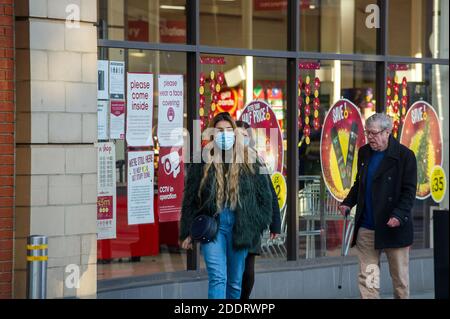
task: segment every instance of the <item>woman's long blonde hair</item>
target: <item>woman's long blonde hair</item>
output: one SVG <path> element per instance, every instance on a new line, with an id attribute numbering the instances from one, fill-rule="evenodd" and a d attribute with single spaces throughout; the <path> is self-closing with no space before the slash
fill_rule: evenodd
<path id="1" fill-rule="evenodd" d="M 250 174 L 256 174 L 251 162 L 252 156 L 252 150 L 243 144 L 243 135 L 236 130 L 236 125 L 229 113 L 223 112 L 216 115 L 210 122 L 208 127 L 212 133 L 219 121 L 226 121 L 230 123 L 236 135 L 235 142 L 232 151 L 232 159 L 227 174 L 224 173 L 224 164 L 222 158 L 222 151 L 214 152 L 215 147 L 208 154 L 212 156 L 205 166 L 203 172 L 203 176 L 200 185 L 198 196 L 201 197 L 201 193 L 213 165 L 215 169 L 216 203 L 217 211 L 220 212 L 223 208 L 223 203 L 229 203 L 231 210 L 235 209 L 240 200 L 239 195 L 239 178 L 242 173 Z M 210 134 L 210 143 L 214 143 L 214 136 Z"/>

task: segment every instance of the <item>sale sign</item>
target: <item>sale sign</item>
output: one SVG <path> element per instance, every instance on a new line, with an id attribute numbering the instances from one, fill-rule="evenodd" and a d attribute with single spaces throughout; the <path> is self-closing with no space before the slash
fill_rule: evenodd
<path id="1" fill-rule="evenodd" d="M 158 78 L 158 129 L 157 133 L 160 146 L 179 146 L 183 145 L 183 98 L 184 94 L 183 85 L 183 75 L 159 75 Z"/>
<path id="2" fill-rule="evenodd" d="M 332 106 L 326 115 L 322 129 L 320 148 L 320 154 L 322 171 L 326 186 L 334 198 L 341 202 L 348 194 L 355 180 L 357 171 L 357 156 L 359 148 L 366 144 L 366 138 L 364 134 L 364 125 L 358 108 L 351 102 L 345 99 L 341 99 Z"/>
<path id="3" fill-rule="evenodd" d="M 153 75 L 150 73 L 127 73 L 127 124 L 126 139 L 129 146 L 137 147 L 142 146 L 153 146 L 152 131 L 153 109 Z"/>
<path id="4" fill-rule="evenodd" d="M 268 103 L 263 101 L 252 101 L 245 107 L 239 119 L 246 122 L 254 129 L 255 137 L 255 147 L 259 156 L 263 158 L 271 174 L 276 171 L 282 173 L 283 173 L 283 157 L 284 153 L 282 136 L 278 121 L 272 109 Z"/>
<path id="5" fill-rule="evenodd" d="M 180 147 L 173 148 L 169 147 L 161 147 L 159 151 L 158 180 L 158 193 L 159 221 L 162 222 L 179 221 L 181 209 L 182 199 L 184 188 L 184 169 L 182 153 L 182 148 Z"/>
<path id="6" fill-rule="evenodd" d="M 430 180 L 434 166 L 441 166 L 443 162 L 443 141 L 441 133 L 441 127 L 439 118 L 436 112 L 432 106 L 426 102 L 418 101 L 411 106 L 406 115 L 401 134 L 400 143 L 411 149 L 415 153 L 417 162 L 417 172 L 418 176 L 416 197 L 419 199 L 425 199 L 429 197 L 431 193 L 430 186 Z"/>

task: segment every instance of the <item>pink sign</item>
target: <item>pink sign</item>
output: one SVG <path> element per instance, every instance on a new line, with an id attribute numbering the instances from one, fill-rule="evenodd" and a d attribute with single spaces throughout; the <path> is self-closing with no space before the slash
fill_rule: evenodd
<path id="1" fill-rule="evenodd" d="M 98 196 L 97 199 L 97 218 L 98 220 L 111 219 L 113 218 L 113 196 Z"/>
<path id="2" fill-rule="evenodd" d="M 243 111 L 239 119 L 246 122 L 254 129 L 255 145 L 256 150 L 259 156 L 263 158 L 271 173 L 275 171 L 283 173 L 283 156 L 284 152 L 282 134 L 275 114 L 269 104 L 263 101 L 253 101 L 248 104 Z"/>
<path id="3" fill-rule="evenodd" d="M 179 221 L 182 202 L 182 198 L 184 189 L 184 167 L 181 147 L 161 147 L 159 151 L 158 178 L 158 196 L 159 218 L 159 222 L 166 222 Z"/>

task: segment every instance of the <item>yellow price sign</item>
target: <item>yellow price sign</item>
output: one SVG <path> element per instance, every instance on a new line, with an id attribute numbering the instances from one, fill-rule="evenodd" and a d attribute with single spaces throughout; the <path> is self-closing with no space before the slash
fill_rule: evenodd
<path id="1" fill-rule="evenodd" d="M 447 183 L 445 172 L 442 167 L 437 165 L 433 169 L 431 175 L 430 182 L 431 196 L 434 201 L 438 203 L 442 202 L 446 193 Z"/>
<path id="2" fill-rule="evenodd" d="M 287 194 L 287 187 L 286 182 L 283 175 L 278 172 L 276 172 L 272 174 L 271 178 L 274 189 L 278 199 L 278 202 L 280 210 L 283 209 L 286 204 Z"/>

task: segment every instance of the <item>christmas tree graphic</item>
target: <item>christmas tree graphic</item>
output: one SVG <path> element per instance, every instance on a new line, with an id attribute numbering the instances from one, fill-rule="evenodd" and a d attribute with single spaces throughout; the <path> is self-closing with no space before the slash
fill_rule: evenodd
<path id="1" fill-rule="evenodd" d="M 429 121 L 426 121 L 425 128 L 419 145 L 417 157 L 418 171 L 418 184 L 417 186 L 429 183 L 428 166 L 429 152 L 429 140 L 430 126 Z"/>

